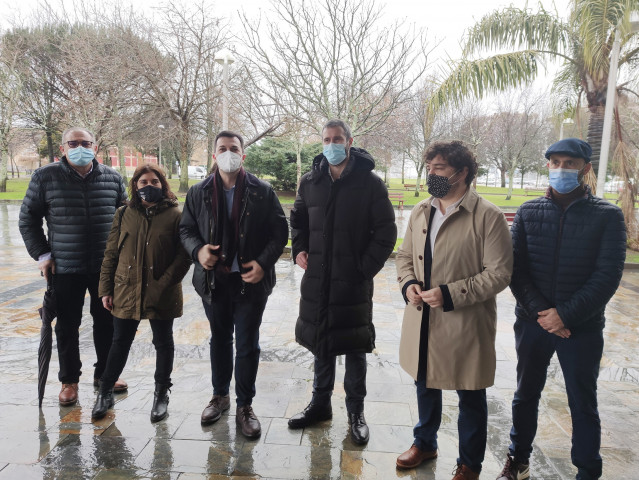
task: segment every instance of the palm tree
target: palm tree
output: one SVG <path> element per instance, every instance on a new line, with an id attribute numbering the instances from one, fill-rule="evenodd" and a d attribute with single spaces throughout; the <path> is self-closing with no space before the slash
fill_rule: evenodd
<path id="1" fill-rule="evenodd" d="M 561 67 L 554 79 L 553 93 L 560 109 L 565 112 L 580 107 L 584 98 L 590 112 L 587 139 L 593 148 L 592 162 L 594 172 L 598 167 L 611 52 L 616 28 L 620 29 L 621 49 L 618 67 L 627 69 L 636 68 L 639 60 L 639 37 L 630 30 L 630 15 L 639 12 L 639 0 L 572 0 L 569 18 L 567 22 L 539 6 L 539 12 L 511 7 L 487 14 L 468 32 L 462 60 L 458 62 L 439 88 L 437 100 L 439 106 L 452 101 L 456 103 L 471 95 L 481 97 L 488 93 L 501 91 L 528 83 L 537 77 L 541 63 L 549 60 L 561 62 Z M 483 51 L 499 52 L 486 58 L 473 58 Z M 617 85 L 617 91 L 630 90 L 629 84 Z"/>

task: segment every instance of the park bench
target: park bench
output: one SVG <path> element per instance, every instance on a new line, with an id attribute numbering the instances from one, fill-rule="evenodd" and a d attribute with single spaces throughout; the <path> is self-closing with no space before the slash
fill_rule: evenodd
<path id="1" fill-rule="evenodd" d="M 404 206 L 404 194 L 402 193 L 389 193 L 388 196 L 391 201 L 391 203 L 396 202 L 397 202 L 398 208 L 399 210 L 403 210 Z"/>
<path id="2" fill-rule="evenodd" d="M 414 190 L 416 186 L 416 184 L 405 184 L 407 183 L 403 184 L 405 190 Z M 424 189 L 424 188 L 423 184 L 420 184 L 420 190 L 423 191 Z"/>
<path id="3" fill-rule="evenodd" d="M 504 212 L 504 214 L 509 225 L 512 225 L 516 212 Z"/>

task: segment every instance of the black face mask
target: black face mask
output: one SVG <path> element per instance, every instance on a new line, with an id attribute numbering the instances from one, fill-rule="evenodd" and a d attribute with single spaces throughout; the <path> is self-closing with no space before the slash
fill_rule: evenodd
<path id="1" fill-rule="evenodd" d="M 138 194 L 141 199 L 149 203 L 155 203 L 163 198 L 163 193 L 162 188 L 155 187 L 152 185 L 148 185 L 138 190 Z"/>
<path id="2" fill-rule="evenodd" d="M 442 176 L 434 174 L 429 174 L 427 178 L 427 185 L 429 194 L 436 198 L 442 198 L 446 196 L 449 192 L 452 187 L 456 183 L 455 181 L 452 185 L 449 181 L 449 177 Z M 459 172 L 457 172 L 450 177 L 451 178 L 456 175 Z"/>

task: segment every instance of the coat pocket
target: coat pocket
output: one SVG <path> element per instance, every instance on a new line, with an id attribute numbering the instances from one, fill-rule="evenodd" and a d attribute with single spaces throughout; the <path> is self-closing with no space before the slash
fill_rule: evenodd
<path id="1" fill-rule="evenodd" d="M 128 271 L 121 271 L 115 273 L 114 280 L 114 305 L 121 309 L 133 309 L 135 306 L 135 294 L 136 290 L 135 285 L 131 285 L 130 278 Z"/>

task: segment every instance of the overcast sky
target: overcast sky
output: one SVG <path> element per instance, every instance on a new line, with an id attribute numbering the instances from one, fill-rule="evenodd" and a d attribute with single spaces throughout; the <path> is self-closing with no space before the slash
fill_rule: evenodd
<path id="1" fill-rule="evenodd" d="M 394 20 L 402 20 L 427 30 L 429 42 L 432 46 L 439 45 L 430 58 L 458 58 L 460 53 L 459 43 L 465 30 L 471 26 L 484 15 L 496 9 L 500 9 L 512 4 L 520 8 L 526 5 L 526 0 L 503 1 L 503 0 L 378 0 L 378 5 L 384 5 L 384 13 L 390 23 Z M 15 15 L 22 17 L 26 16 L 39 4 L 59 5 L 61 1 L 72 11 L 72 1 L 56 0 L 51 2 L 39 0 L 0 0 L 0 28 L 7 28 L 9 19 Z M 231 18 L 239 18 L 235 15 L 238 10 L 243 10 L 251 15 L 261 8 L 269 9 L 268 0 L 223 0 L 214 3 L 216 15 Z M 541 0 L 540 3 L 548 10 L 555 12 L 565 18 L 568 11 L 569 0 Z M 135 6 L 145 10 L 162 2 L 155 0 L 135 0 Z M 537 2 L 530 0 L 529 4 L 536 10 Z"/>

